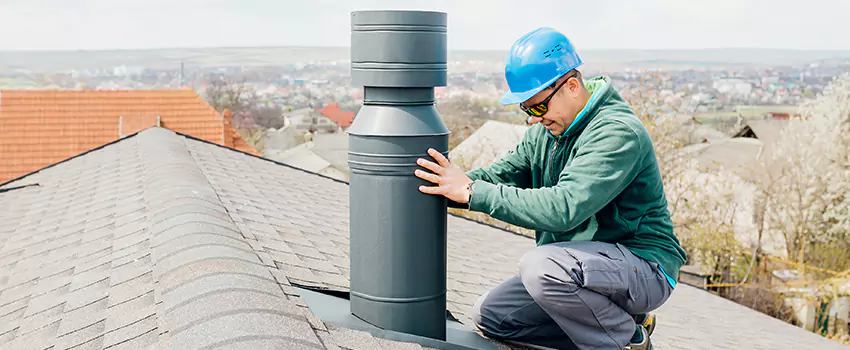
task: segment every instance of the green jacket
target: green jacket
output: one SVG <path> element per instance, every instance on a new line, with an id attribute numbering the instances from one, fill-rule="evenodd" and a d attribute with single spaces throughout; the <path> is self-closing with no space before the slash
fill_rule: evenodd
<path id="1" fill-rule="evenodd" d="M 563 135 L 556 137 L 539 123 L 529 128 L 518 146 L 490 167 L 470 171 L 466 174 L 474 181 L 468 210 L 486 213 L 499 220 L 536 231 L 536 245 L 567 241 L 589 241 L 618 242 L 643 259 L 658 263 L 675 285 L 679 269 L 686 260 L 686 255 L 674 233 L 653 144 L 644 126 L 605 76 L 585 82 L 592 95 L 588 103 Z"/>

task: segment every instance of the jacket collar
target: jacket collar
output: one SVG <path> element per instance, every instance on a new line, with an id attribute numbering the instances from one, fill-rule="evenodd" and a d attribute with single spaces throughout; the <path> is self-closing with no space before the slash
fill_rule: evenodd
<path id="1" fill-rule="evenodd" d="M 602 76 L 585 81 L 586 88 L 591 92 L 591 96 L 584 108 L 578 113 L 575 119 L 561 136 L 555 136 L 547 129 L 547 135 L 559 140 L 563 138 L 568 138 L 580 133 L 596 115 L 600 108 L 609 97 L 612 89 L 610 78 L 606 76 Z"/>

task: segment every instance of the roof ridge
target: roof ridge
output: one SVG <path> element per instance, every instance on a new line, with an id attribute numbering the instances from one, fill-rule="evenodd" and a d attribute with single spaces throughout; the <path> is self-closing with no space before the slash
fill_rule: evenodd
<path id="1" fill-rule="evenodd" d="M 140 159 L 146 172 L 143 178 L 143 196 L 148 207 L 163 209 L 150 212 L 148 226 L 152 242 L 153 275 L 158 285 L 158 311 L 161 322 L 159 331 L 163 348 L 203 348 L 214 344 L 238 342 L 241 336 L 278 337 L 293 335 L 289 341 L 321 347 L 306 319 L 291 311 L 297 309 L 297 305 L 288 299 L 268 268 L 255 251 L 230 214 L 207 176 L 187 146 L 187 139 L 174 137 L 176 132 L 162 128 L 150 128 L 137 135 Z M 192 217 L 202 217 L 213 226 L 199 224 Z"/>

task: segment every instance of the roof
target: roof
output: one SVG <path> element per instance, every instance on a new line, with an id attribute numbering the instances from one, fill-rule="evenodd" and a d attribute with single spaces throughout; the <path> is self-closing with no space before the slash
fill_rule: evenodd
<path id="1" fill-rule="evenodd" d="M 318 112 L 332 121 L 338 125 L 345 128 L 349 127 L 353 122 L 355 116 L 354 112 L 345 112 L 340 109 L 337 104 L 330 104 L 318 111 Z"/>
<path id="2" fill-rule="evenodd" d="M 699 161 L 700 165 L 706 168 L 712 168 L 721 166 L 731 171 L 743 179 L 753 182 L 758 174 L 757 160 L 762 148 L 762 141 L 750 138 L 737 137 L 698 146 L 687 146 L 686 150 Z"/>
<path id="3" fill-rule="evenodd" d="M 317 173 L 337 179 L 342 180 L 347 180 L 347 173 L 337 168 L 327 160 L 315 153 L 315 144 L 311 141 L 298 145 L 286 150 L 279 150 L 269 149 L 265 150 L 265 156 L 273 160 L 281 162 L 312 172 Z"/>
<path id="4" fill-rule="evenodd" d="M 512 124 L 499 121 L 491 120 L 486 122 L 477 130 L 462 142 L 455 147 L 450 153 L 452 161 L 458 163 L 466 169 L 473 169 L 488 166 L 505 155 L 516 147 L 522 139 L 528 127 L 524 125 Z"/>
<path id="5" fill-rule="evenodd" d="M 348 290 L 348 184 L 160 128 L 152 128 L 0 186 L 0 314 L 0 347 L 12 349 L 63 349 L 82 344 L 87 348 L 168 348 L 191 349 L 222 347 L 244 348 L 351 349 L 421 348 L 415 344 L 406 344 L 375 338 L 371 334 L 329 326 L 313 315 L 292 284 Z M 667 303 L 657 311 L 659 318 L 653 341 L 659 348 L 695 348 L 848 349 L 842 345 L 698 289 L 680 284 Z M 448 216 L 447 289 L 448 309 L 462 322 L 469 325 L 469 309 L 477 296 L 517 272 L 519 257 L 534 246 L 534 240 L 454 216 Z"/>
<path id="6" fill-rule="evenodd" d="M 313 152 L 327 161 L 336 168 L 345 172 L 349 172 L 348 163 L 348 135 L 344 133 L 317 133 L 312 136 L 314 145 Z"/>
<path id="7" fill-rule="evenodd" d="M 781 133 L 789 123 L 790 119 L 780 118 L 773 118 L 771 119 L 757 120 L 751 121 L 733 136 L 736 137 L 744 137 L 755 138 L 761 141 L 764 145 L 764 149 L 760 158 L 761 159 L 770 159 L 772 156 L 773 146 L 779 142 L 781 137 Z"/>
<path id="8" fill-rule="evenodd" d="M 233 127 L 196 93 L 191 90 L 0 90 L 0 144 L 0 182 L 6 181 L 146 128 L 158 125 L 212 142 L 233 147 L 257 155 L 255 150 L 243 140 Z"/>

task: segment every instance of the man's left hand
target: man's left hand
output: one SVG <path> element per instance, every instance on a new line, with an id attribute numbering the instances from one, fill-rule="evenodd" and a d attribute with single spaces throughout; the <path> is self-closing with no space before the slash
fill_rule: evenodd
<path id="1" fill-rule="evenodd" d="M 424 193 L 429 194 L 443 195 L 448 199 L 458 203 L 465 204 L 469 203 L 469 194 L 467 187 L 472 181 L 464 172 L 461 168 L 453 164 L 445 157 L 441 153 L 434 149 L 429 149 L 427 153 L 437 161 L 436 163 L 421 158 L 417 160 L 417 164 L 431 171 L 431 173 L 418 169 L 415 171 L 415 175 L 422 179 L 438 185 L 439 186 L 420 186 L 419 190 Z"/>

